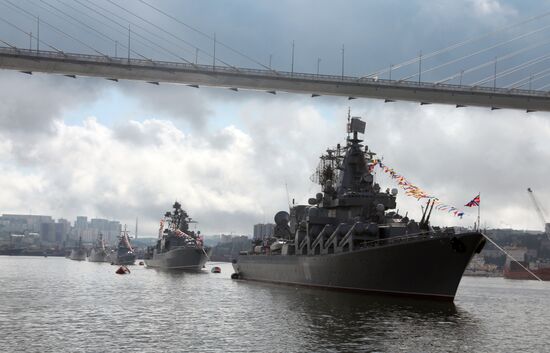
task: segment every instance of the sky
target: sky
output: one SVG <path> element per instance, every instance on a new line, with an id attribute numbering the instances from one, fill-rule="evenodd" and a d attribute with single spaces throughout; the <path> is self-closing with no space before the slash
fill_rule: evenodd
<path id="1" fill-rule="evenodd" d="M 550 174 L 550 113 L 468 108 L 400 102 L 390 103 L 369 99 L 348 100 L 341 97 L 316 97 L 281 92 L 277 94 L 164 84 L 157 86 L 146 83 L 39 74 L 30 75 L 0 70 L 0 213 L 43 214 L 73 220 L 78 215 L 119 220 L 130 225 L 139 217 L 140 236 L 155 236 L 160 217 L 178 199 L 204 234 L 251 234 L 255 223 L 272 222 L 275 212 L 288 209 L 289 199 L 303 204 L 320 190 L 310 179 L 325 148 L 344 142 L 347 110 L 367 121 L 366 144 L 391 167 L 434 196 L 467 212 L 463 220 L 439 211 L 432 218 L 433 224 L 471 226 L 478 213 L 462 206 L 480 192 L 482 225 L 490 227 L 543 230 L 526 190 L 530 186 L 543 207 L 550 211 L 550 189 L 547 181 Z M 290 70 L 292 40 L 295 44 L 295 71 L 315 72 L 319 57 L 321 73 L 337 74 L 341 69 L 341 48 L 345 45 L 345 74 L 359 76 L 447 46 L 548 11 L 549 1 L 466 0 L 462 1 L 282 1 L 275 3 L 266 1 L 163 1 L 149 2 L 203 32 L 267 65 L 271 54 L 274 69 Z M 49 4 L 69 12 L 66 0 L 27 0 L 16 3 L 42 18 L 41 39 L 67 51 L 89 53 L 90 49 L 59 35 L 46 24 L 51 24 L 82 39 L 101 52 L 113 52 L 113 41 L 102 40 L 88 28 L 73 26 L 46 11 Z M 214 43 L 139 2 L 101 0 L 95 2 L 121 16 L 128 16 L 117 4 L 201 47 L 199 62 L 210 63 L 207 53 Z M 424 63 L 428 68 L 519 34 L 550 24 L 548 19 L 488 40 Z M 34 22 L 16 12 L 5 0 L 0 0 L 0 16 L 31 32 Z M 4 23 L 0 25 L 0 39 L 27 48 L 30 38 Z M 398 209 L 413 218 L 420 218 L 420 201 L 398 194 Z M 259 67 L 254 63 L 218 45 L 217 55 L 233 65 Z M 134 43 L 133 48 L 142 55 L 160 60 L 175 60 L 166 53 Z M 110 35 L 121 43 L 128 40 L 113 21 Z M 437 79 L 457 70 L 456 66 L 426 75 L 426 79 Z M 383 187 L 396 187 L 395 182 L 379 172 L 376 177 Z M 541 42 L 529 36 L 508 51 Z M 182 46 L 181 54 L 193 60 L 195 51 Z M 516 77 L 506 77 L 502 84 L 515 81 L 527 73 L 518 72 Z M 497 54 L 491 52 L 476 60 L 481 63 Z M 107 33 L 109 27 L 96 23 L 95 28 Z M 477 72 L 470 82 L 484 77 L 485 72 Z M 405 68 L 400 74 L 414 73 L 414 68 Z M 87 10 L 78 3 L 70 2 L 78 10 Z"/>

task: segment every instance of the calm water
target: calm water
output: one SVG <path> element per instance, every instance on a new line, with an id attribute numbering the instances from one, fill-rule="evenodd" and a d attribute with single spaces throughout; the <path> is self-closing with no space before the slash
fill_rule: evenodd
<path id="1" fill-rule="evenodd" d="M 464 278 L 462 282 L 454 305 L 432 304 L 423 301 L 399 300 L 353 294 L 236 281 L 230 280 L 231 264 L 222 264 L 222 273 L 185 274 L 160 272 L 139 266 L 131 266 L 132 274 L 124 276 L 114 275 L 115 267 L 111 265 L 72 261 L 64 258 L 18 257 L 0 256 L 0 352 L 7 352 L 81 352 L 181 352 L 373 352 L 454 352 L 465 351 L 488 352 L 550 352 L 550 282 L 512 281 L 499 278 Z"/>

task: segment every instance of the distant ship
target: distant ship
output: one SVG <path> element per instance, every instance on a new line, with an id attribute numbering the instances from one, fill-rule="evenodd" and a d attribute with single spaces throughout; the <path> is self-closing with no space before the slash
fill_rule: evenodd
<path id="1" fill-rule="evenodd" d="M 351 118 L 348 114 L 348 136 L 346 145 L 330 149 L 322 156 L 314 178 L 321 186 L 323 192 L 308 200 L 309 205 L 293 205 L 289 212 L 281 211 L 275 215 L 275 236 L 265 241 L 257 241 L 251 253 L 243 252 L 233 261 L 234 273 L 231 278 L 340 290 L 420 297 L 452 301 L 466 267 L 475 253 L 479 253 L 485 244 L 484 236 L 477 231 L 455 234 L 454 228 L 444 229 L 431 226 L 429 220 L 434 203 L 424 209 L 422 219 L 417 222 L 392 210 L 396 209 L 397 189 L 383 191 L 380 185 L 373 180 L 374 154 L 358 137 L 358 133 L 364 133 L 365 123 L 359 118 Z"/>
<path id="2" fill-rule="evenodd" d="M 128 235 L 128 230 L 127 232 L 126 227 L 121 233 L 119 237 L 119 241 L 116 249 L 111 253 L 110 260 L 112 264 L 119 265 L 133 265 L 135 262 L 136 256 L 131 246 Z"/>
<path id="3" fill-rule="evenodd" d="M 536 267 L 531 267 L 529 263 L 525 261 L 516 261 L 508 259 L 505 264 L 503 273 L 503 277 L 509 279 L 532 280 L 537 280 L 537 278 L 532 274 L 536 275 L 539 278 L 544 281 L 550 281 L 550 263 L 546 262 L 547 263 L 542 262 L 537 264 Z M 524 267 L 530 270 L 533 274 L 524 269 Z"/>
<path id="4" fill-rule="evenodd" d="M 172 212 L 166 212 L 164 219 L 160 221 L 159 238 L 155 246 L 149 247 L 145 260 L 145 264 L 149 267 L 163 269 L 168 269 L 191 270 L 197 271 L 203 268 L 210 255 L 211 249 L 204 246 L 199 232 L 189 231 L 189 223 L 192 222 L 186 211 L 182 209 L 179 203 L 175 201 Z M 164 228 L 165 222 L 169 224 Z"/>
<path id="5" fill-rule="evenodd" d="M 105 245 L 103 239 L 103 235 L 99 232 L 98 238 L 95 243 L 93 248 L 91 249 L 90 254 L 88 258 L 88 261 L 93 262 L 110 262 L 109 256 L 106 250 Z"/>
<path id="6" fill-rule="evenodd" d="M 69 257 L 71 260 L 82 261 L 86 260 L 86 251 L 84 247 L 82 245 L 82 240 L 80 236 L 77 248 L 72 249 Z"/>

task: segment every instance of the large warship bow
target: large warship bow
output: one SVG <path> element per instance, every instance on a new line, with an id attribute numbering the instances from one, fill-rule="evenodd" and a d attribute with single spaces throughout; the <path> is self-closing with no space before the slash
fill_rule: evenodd
<path id="1" fill-rule="evenodd" d="M 200 232 L 194 232 L 189 229 L 189 224 L 194 222 L 182 208 L 180 203 L 175 202 L 173 206 L 173 211 L 169 211 L 165 213 L 164 219 L 161 220 L 159 232 L 159 238 L 155 246 L 149 247 L 145 261 L 146 265 L 153 268 L 187 270 L 196 271 L 201 270 L 208 259 L 211 249 L 203 245 L 203 241 L 200 236 Z"/>
<path id="2" fill-rule="evenodd" d="M 419 222 L 395 212 L 398 189 L 384 190 L 375 182 L 372 170 L 375 156 L 357 135 L 365 130 L 365 122 L 348 116 L 348 137 L 345 146 L 338 145 L 321 156 L 319 165 L 312 179 L 320 184 L 322 191 L 308 201 L 309 205 L 292 205 L 290 212 L 280 211 L 275 216 L 275 237 L 255 243 L 252 253 L 241 254 L 232 264 L 236 272 L 232 278 L 345 290 L 437 298 L 445 300 L 453 300 L 464 271 L 474 253 L 479 253 L 485 244 L 483 236 L 478 232 L 455 234 L 453 228 L 431 227 L 429 220 L 433 205 L 424 209 L 422 218 Z"/>

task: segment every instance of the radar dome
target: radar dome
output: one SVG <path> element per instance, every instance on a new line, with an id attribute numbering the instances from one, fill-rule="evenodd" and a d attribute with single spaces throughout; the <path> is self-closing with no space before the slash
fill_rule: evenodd
<path id="1" fill-rule="evenodd" d="M 285 211 L 280 211 L 275 214 L 274 219 L 275 223 L 280 226 L 288 224 L 290 217 L 289 213 Z"/>

